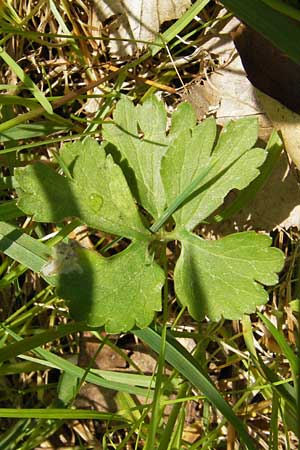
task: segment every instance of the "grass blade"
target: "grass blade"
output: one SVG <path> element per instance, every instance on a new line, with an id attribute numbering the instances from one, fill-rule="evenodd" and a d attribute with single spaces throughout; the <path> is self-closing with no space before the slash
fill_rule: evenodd
<path id="1" fill-rule="evenodd" d="M 263 2 L 270 6 L 272 8 L 283 14 L 296 20 L 300 20 L 300 10 L 294 7 L 286 2 L 284 2 L 281 0 L 263 0 Z"/>
<path id="2" fill-rule="evenodd" d="M 39 347 L 37 347 L 31 350 L 48 363 L 50 363 L 50 367 L 54 367 L 59 370 L 64 371 L 79 380 L 83 379 L 94 384 L 105 388 L 128 393 L 135 395 L 140 395 L 151 399 L 154 393 L 149 389 L 143 388 L 109 380 L 90 371 L 86 374 L 86 370 L 61 357 Z M 6 328 L 7 333 L 22 344 L 23 339 L 11 330 Z M 24 359 L 32 360 L 31 357 L 27 357 L 26 355 L 18 355 Z"/>
<path id="3" fill-rule="evenodd" d="M 191 356 L 175 339 L 169 336 L 166 345 L 166 361 L 174 367 L 180 373 L 193 385 L 203 393 L 207 398 L 224 416 L 228 421 L 232 423 L 241 438 L 247 446 L 249 450 L 255 450 L 254 444 L 247 432 L 243 424 L 237 417 L 218 391 L 209 380 L 202 372 L 195 360 Z M 147 328 L 142 330 L 134 330 L 134 334 L 148 344 L 152 349 L 158 353 L 161 347 L 160 341 L 161 339 L 160 335 L 150 328 Z"/>
<path id="4" fill-rule="evenodd" d="M 252 28 L 263 35 L 267 39 L 270 41 L 284 53 L 288 55 L 294 61 L 299 64 L 300 60 L 299 44 L 300 40 L 300 28 L 297 23 L 293 22 L 291 19 L 270 7 L 264 1 L 258 0 L 222 0 L 222 2 L 226 8 L 230 10 L 243 21 L 247 23 Z"/>
<path id="5" fill-rule="evenodd" d="M 32 123 L 28 124 L 28 123 L 17 125 L 12 127 L 0 134 L 0 143 L 13 140 L 14 141 L 21 140 L 30 139 L 42 136 L 48 136 L 56 132 L 60 132 L 65 131 L 68 129 L 67 125 L 57 125 L 49 121 L 40 121 L 42 122 Z"/>
<path id="6" fill-rule="evenodd" d="M 201 172 L 187 187 L 171 204 L 163 213 L 153 224 L 150 228 L 150 231 L 154 233 L 158 231 L 165 223 L 172 214 L 187 200 L 201 182 L 215 166 L 217 161 L 211 164 L 204 168 Z"/>
<path id="7" fill-rule="evenodd" d="M 209 0 L 197 0 L 185 13 L 181 18 L 180 18 L 163 33 L 161 37 L 156 40 L 150 47 L 150 50 L 153 57 L 157 53 L 162 49 L 156 45 L 158 44 L 161 45 L 162 41 L 164 45 L 167 44 L 188 25 L 193 19 L 196 16 L 202 11 L 209 2 Z"/>
<path id="8" fill-rule="evenodd" d="M 13 226 L 5 222 L 0 222 L 0 250 L 8 256 L 34 271 L 39 272 L 51 254 L 51 250 L 45 245 L 25 233 L 20 229 Z"/>
<path id="9" fill-rule="evenodd" d="M 63 337 L 75 332 L 85 331 L 88 328 L 82 323 L 71 323 L 66 325 L 62 325 L 46 331 L 7 345 L 7 346 L 0 348 L 0 362 L 13 358 L 21 354 L 34 349 L 39 346 L 46 344 L 52 341 Z M 6 328 L 3 327 L 5 331 Z"/>
<path id="10" fill-rule="evenodd" d="M 23 70 L 14 60 L 4 49 L 0 47 L 0 56 L 4 61 L 18 77 L 24 84 L 24 87 L 30 91 L 34 96 L 47 113 L 52 114 L 53 110 L 51 104 L 40 90 L 30 78 Z"/>
<path id="11" fill-rule="evenodd" d="M 81 409 L 67 409 L 51 408 L 41 409 L 37 408 L 29 409 L 24 408 L 20 409 L 6 408 L 0 408 L 0 417 L 5 418 L 25 418 L 48 419 L 65 419 L 69 420 L 76 419 L 86 419 L 107 420 L 111 420 L 115 421 L 126 422 L 125 418 L 119 415 L 114 413 L 110 413 Z"/>
<path id="12" fill-rule="evenodd" d="M 15 199 L 11 201 L 7 201 L 3 203 L 0 204 L 0 220 L 5 221 L 6 221 L 19 217 L 24 216 L 24 213 L 17 207 Z"/>
<path id="13" fill-rule="evenodd" d="M 300 375 L 300 363 L 299 359 L 288 344 L 281 332 L 275 327 L 269 319 L 262 314 L 258 312 L 257 314 L 264 323 L 266 327 L 278 344 L 282 352 L 286 357 L 289 361 L 293 374 L 295 381 Z"/>

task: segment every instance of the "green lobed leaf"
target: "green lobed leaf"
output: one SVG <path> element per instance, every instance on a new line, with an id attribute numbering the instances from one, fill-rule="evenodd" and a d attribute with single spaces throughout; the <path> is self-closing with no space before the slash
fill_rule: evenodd
<path id="1" fill-rule="evenodd" d="M 117 333 L 131 329 L 135 324 L 141 328 L 145 327 L 153 320 L 154 312 L 161 310 L 161 291 L 164 281 L 164 272 L 151 257 L 148 252 L 148 243 L 140 241 L 132 244 L 124 251 L 114 256 L 106 258 L 95 252 L 81 248 L 76 249 L 77 259 L 72 271 L 62 269 L 59 275 L 57 293 L 68 301 L 71 315 L 77 320 L 84 320 L 90 326 L 100 326 L 105 325 L 106 331 L 110 333 Z"/>
<path id="2" fill-rule="evenodd" d="M 222 316 L 233 319 L 253 311 L 256 305 L 267 302 L 267 294 L 259 283 L 272 284 L 277 281 L 276 272 L 281 269 L 283 257 L 280 251 L 269 248 L 269 237 L 247 233 L 233 235 L 216 242 L 206 242 L 188 232 L 215 210 L 229 191 L 234 188 L 243 189 L 260 173 L 257 169 L 265 159 L 266 153 L 261 149 L 251 149 L 257 138 L 257 122 L 251 118 L 229 123 L 223 130 L 215 148 L 216 126 L 214 119 L 208 119 L 198 126 L 191 105 L 183 104 L 173 114 L 170 132 L 166 134 L 166 115 L 163 105 L 153 96 L 141 106 L 134 107 L 128 99 L 122 99 L 116 107 L 115 124 L 105 124 L 106 135 L 122 154 L 130 169 L 135 171 L 137 195 L 142 204 L 154 217 L 164 210 L 166 198 L 169 206 L 182 196 L 184 201 L 174 214 L 177 227 L 172 236 L 182 241 L 182 252 L 175 269 L 175 288 L 181 303 L 189 308 L 191 315 L 200 320 L 206 315 L 214 321 Z M 39 269 L 46 278 L 53 277 L 53 283 L 58 286 L 58 294 L 69 302 L 71 313 L 76 320 L 84 320 L 90 326 L 106 326 L 107 332 L 116 333 L 126 331 L 134 326 L 145 327 L 152 321 L 155 312 L 161 309 L 161 290 L 164 280 L 164 271 L 149 257 L 148 248 L 150 233 L 143 225 L 121 169 L 95 140 L 88 139 L 83 143 L 67 144 L 57 158 L 67 177 L 61 176 L 50 167 L 40 163 L 16 170 L 19 196 L 18 207 L 38 221 L 56 222 L 73 215 L 89 226 L 136 240 L 125 251 L 108 259 L 87 249 L 71 248 L 65 256 L 66 244 L 46 263 Z"/>
<path id="3" fill-rule="evenodd" d="M 75 163 L 81 153 L 83 143 L 80 141 L 74 141 L 76 142 L 69 143 L 65 143 L 63 147 L 61 149 L 59 153 L 59 155 L 61 159 L 64 163 L 67 168 L 68 172 L 71 173 L 72 177 L 74 176 L 73 172 Z M 91 140 L 87 137 L 87 141 Z"/>
<path id="4" fill-rule="evenodd" d="M 56 222 L 72 216 L 77 217 L 84 223 L 94 228 L 118 235 L 139 239 L 147 238 L 150 234 L 143 225 L 131 194 L 121 169 L 113 161 L 110 155 L 106 156 L 104 150 L 94 139 L 87 139 L 84 143 L 69 145 L 62 155 L 67 161 L 67 153 L 76 155 L 76 159 L 73 158 L 72 171 L 73 179 L 69 179 L 56 173 L 52 168 L 44 164 L 39 163 L 15 170 L 15 179 L 19 184 L 18 194 L 19 198 L 17 206 L 28 215 L 32 215 L 34 220 L 44 222 Z M 68 161 L 72 160 L 71 156 Z"/>
<path id="5" fill-rule="evenodd" d="M 129 167 L 127 171 L 127 178 L 134 194 L 138 200 L 142 205 L 154 218 L 158 218 L 165 208 L 166 201 L 160 173 L 161 160 L 167 148 L 169 140 L 166 134 L 166 112 L 163 103 L 158 100 L 154 96 L 149 98 L 142 104 L 135 107 L 129 99 L 124 97 L 117 103 L 113 118 L 113 123 L 103 123 L 103 135 L 106 140 L 114 145 L 121 154 L 122 158 L 126 161 Z M 130 170 L 135 172 L 133 179 Z"/>
<path id="6" fill-rule="evenodd" d="M 272 285 L 276 283 L 278 278 L 276 274 L 282 269 L 284 260 L 283 254 L 279 249 L 270 248 L 271 239 L 267 236 L 250 232 L 232 234 L 218 241 L 206 241 L 186 231 L 180 231 L 179 236 L 182 246 L 181 254 L 176 265 L 174 276 L 176 294 L 183 306 L 187 306 L 191 316 L 198 320 L 202 320 L 206 316 L 212 320 L 218 320 L 222 317 L 229 319 L 239 319 L 244 314 L 254 312 L 256 306 L 267 302 L 269 296 L 262 285 Z"/>
<path id="7" fill-rule="evenodd" d="M 266 147 L 267 156 L 262 166 L 260 166 L 260 175 L 238 194 L 233 202 L 214 217 L 214 221 L 218 222 L 226 220 L 244 208 L 250 203 L 255 200 L 255 197 L 265 184 L 275 167 L 280 157 L 283 144 L 278 133 L 274 130 L 270 137 Z"/>
<path id="8" fill-rule="evenodd" d="M 224 198 L 231 189 L 242 189 L 260 174 L 257 167 L 261 166 L 266 157 L 266 152 L 262 149 L 252 148 L 257 139 L 258 127 L 256 119 L 247 118 L 234 122 L 230 122 L 223 130 L 216 145 L 212 151 L 216 133 L 215 119 L 208 119 L 202 123 L 179 133 L 168 149 L 163 159 L 161 172 L 168 205 L 172 203 L 191 182 L 207 167 L 212 166 L 207 175 L 193 193 L 179 209 L 173 214 L 178 228 L 192 229 L 217 209 L 223 202 Z"/>
<path id="9" fill-rule="evenodd" d="M 215 120 L 211 118 L 192 128 L 183 128 L 181 132 L 177 136 L 172 143 L 162 161 L 161 173 L 167 197 L 168 206 L 170 205 L 200 173 L 210 162 L 211 153 L 216 136 L 216 125 Z M 174 215 L 177 224 L 184 222 L 184 214 L 193 202 L 189 201 L 186 205 L 180 208 Z M 181 123 L 184 123 L 183 117 L 181 117 Z M 208 179 L 205 176 L 204 180 Z"/>
<path id="10" fill-rule="evenodd" d="M 178 105 L 177 109 L 172 113 L 172 120 L 170 129 L 169 133 L 169 137 L 173 140 L 179 133 L 187 129 L 194 127 L 197 123 L 197 118 L 196 113 L 194 109 L 190 103 L 185 102 Z"/>

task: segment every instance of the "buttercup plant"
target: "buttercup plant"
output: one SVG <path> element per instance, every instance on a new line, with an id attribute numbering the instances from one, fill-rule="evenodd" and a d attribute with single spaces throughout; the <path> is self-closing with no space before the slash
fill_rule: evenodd
<path id="1" fill-rule="evenodd" d="M 265 160 L 267 153 L 264 149 L 254 147 L 257 140 L 258 128 L 256 119 L 248 118 L 229 123 L 218 136 L 215 120 L 210 117 L 198 125 L 193 110 L 189 104 L 182 104 L 172 115 L 171 127 L 167 130 L 167 117 L 163 103 L 153 96 L 137 107 L 125 96 L 117 103 L 112 122 L 103 123 L 103 141 L 100 145 L 92 139 L 65 145 L 61 150 L 60 157 L 66 172 L 65 176 L 58 174 L 51 167 L 39 163 L 15 170 L 18 184 L 18 207 L 36 221 L 55 223 L 73 216 L 92 228 L 129 239 L 131 243 L 125 250 L 111 257 L 105 257 L 94 251 L 74 246 L 76 263 L 73 270 L 61 270 L 55 281 L 58 295 L 67 301 L 73 318 L 86 321 L 89 326 L 105 326 L 107 332 L 116 333 L 128 330 L 135 326 L 146 327 L 153 319 L 155 312 L 161 310 L 161 290 L 167 277 L 159 262 L 150 254 L 155 244 L 164 245 L 173 240 L 180 242 L 181 249 L 174 273 L 175 292 L 181 305 L 186 307 L 193 319 L 202 320 L 205 316 L 212 320 L 240 318 L 244 314 L 254 312 L 257 305 L 264 304 L 269 297 L 263 285 L 271 286 L 277 282 L 277 274 L 283 267 L 283 254 L 279 249 L 271 248 L 271 240 L 268 236 L 250 232 L 235 233 L 217 241 L 207 241 L 193 233 L 194 228 L 205 220 L 219 207 L 230 190 L 246 188 L 259 174 L 259 168 Z"/>

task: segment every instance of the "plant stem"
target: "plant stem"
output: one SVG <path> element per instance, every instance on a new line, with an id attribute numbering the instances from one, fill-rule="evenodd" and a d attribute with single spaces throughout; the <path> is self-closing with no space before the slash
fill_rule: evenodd
<path id="1" fill-rule="evenodd" d="M 166 345 L 167 329 L 168 307 L 168 276 L 167 278 L 168 271 L 166 251 L 166 246 L 165 244 L 162 258 L 166 276 L 165 277 L 165 282 L 163 294 L 163 326 L 161 330 L 161 339 L 160 344 L 161 344 L 158 363 L 157 369 L 155 386 L 154 395 L 152 406 L 152 413 L 148 436 L 145 448 L 145 450 L 153 450 L 155 447 L 155 442 L 156 434 L 159 423 L 161 416 L 161 407 L 160 400 L 162 393 L 162 388 L 163 374 L 165 366 L 165 357 Z"/>

